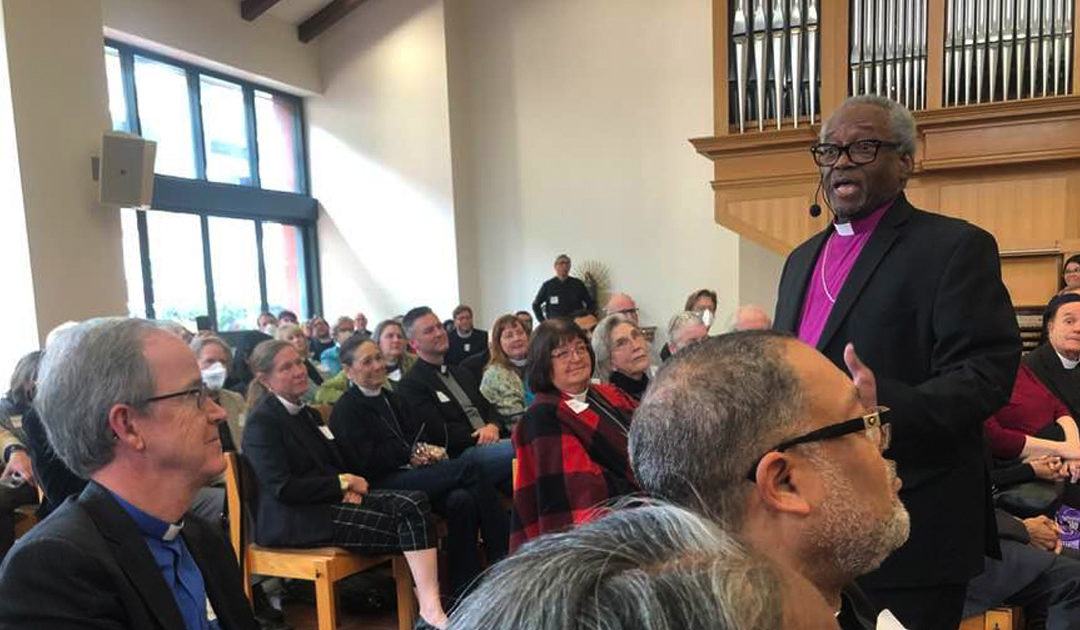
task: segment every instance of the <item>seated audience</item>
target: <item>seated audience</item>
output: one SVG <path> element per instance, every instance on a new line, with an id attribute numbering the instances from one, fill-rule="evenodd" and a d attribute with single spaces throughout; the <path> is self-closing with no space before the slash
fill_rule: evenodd
<path id="1" fill-rule="evenodd" d="M 340 369 L 339 353 L 340 349 L 346 340 L 354 336 L 361 338 L 371 338 L 378 344 L 387 365 L 383 386 L 394 391 L 404 374 L 416 362 L 416 357 L 406 352 L 403 330 L 400 323 L 394 320 L 384 320 L 376 328 L 372 337 L 355 336 L 350 332 L 348 337 L 343 336 L 338 346 L 324 353 L 324 357 L 331 351 L 339 366 L 337 375 L 323 382 L 316 393 L 315 402 L 326 404 L 334 404 L 349 387 L 349 381 L 344 369 Z"/>
<path id="2" fill-rule="evenodd" d="M 665 347 L 668 355 L 664 357 L 665 361 L 678 352 L 708 337 L 708 329 L 698 313 L 691 311 L 683 311 L 672 318 L 669 323 L 667 331 L 668 341 Z"/>
<path id="3" fill-rule="evenodd" d="M 1061 530 L 1053 520 L 1042 514 L 1021 519 L 998 506 L 995 511 L 1001 558 L 984 557 L 985 567 L 983 573 L 970 581 L 967 586 L 963 617 L 968 618 L 1003 605 L 1023 607 L 1025 626 L 1030 630 L 1049 628 L 1062 630 L 1072 627 L 1080 616 L 1080 562 L 1075 550 L 1062 548 Z M 991 477 L 995 491 L 1006 490 L 1017 483 L 1038 479 L 1051 483 L 1061 478 L 1062 471 L 1060 459 L 1055 457 L 1040 457 L 1021 464 L 994 468 Z"/>
<path id="4" fill-rule="evenodd" d="M 465 358 L 488 351 L 488 331 L 473 328 L 473 313 L 471 307 L 464 305 L 458 305 L 453 312 L 453 330 L 449 331 L 449 348 L 445 360 L 448 365 L 459 365 Z"/>
<path id="5" fill-rule="evenodd" d="M 610 383 L 635 400 L 639 402 L 649 383 L 649 362 L 648 343 L 640 329 L 629 317 L 619 314 L 605 316 L 597 326 L 591 340 L 595 361 L 595 375 L 602 383 Z"/>
<path id="6" fill-rule="evenodd" d="M 523 325 L 527 333 L 531 335 L 534 325 L 534 321 L 532 315 L 528 311 L 520 310 L 515 313 L 515 315 Z"/>
<path id="7" fill-rule="evenodd" d="M 742 544 L 696 514 L 670 505 L 659 504 L 620 510 L 567 532 L 540 537 L 493 568 L 470 597 L 452 613 L 450 628 L 465 630 L 502 630 L 506 629 L 553 630 L 631 629 L 638 630 L 820 630 L 838 627 L 832 612 L 812 585 L 800 575 L 749 550 Z"/>
<path id="8" fill-rule="evenodd" d="M 447 523 L 446 553 L 450 589 L 455 598 L 462 596 L 482 571 L 477 552 L 477 533 L 482 531 L 487 561 L 493 563 L 507 554 L 508 534 L 507 516 L 493 488 L 474 463 L 460 459 L 448 460 L 442 447 L 432 447 L 424 425 L 414 419 L 395 393 L 385 387 L 385 369 L 380 348 L 371 338 L 353 337 L 342 346 L 342 359 L 351 385 L 334 406 L 329 422 L 347 470 L 365 478 L 373 489 L 421 491 L 426 494 L 434 512 L 445 518 Z"/>
<path id="9" fill-rule="evenodd" d="M 146 320 L 112 318 L 87 321 L 51 342 L 42 361 L 35 403 L 46 423 L 50 441 L 69 468 L 90 480 L 84 491 L 31 530 L 11 550 L 0 574 L 0 628 L 211 628 L 252 630 L 258 627 L 243 593 L 237 559 L 216 526 L 186 512 L 200 489 L 225 468 L 216 426 L 225 419 L 223 410 L 207 397 L 195 356 L 182 340 Z"/>
<path id="10" fill-rule="evenodd" d="M 257 324 L 258 330 L 267 335 L 273 337 L 276 333 L 277 328 L 279 323 L 278 318 L 269 312 L 262 312 L 257 319 Z"/>
<path id="11" fill-rule="evenodd" d="M 284 324 L 278 327 L 276 335 L 277 340 L 285 341 L 293 345 L 302 359 L 310 383 L 309 394 L 306 400 L 312 400 L 316 389 L 324 380 L 322 375 L 313 363 L 311 362 L 307 339 L 298 325 L 292 324 Z"/>
<path id="12" fill-rule="evenodd" d="M 764 309 L 756 305 L 751 304 L 741 306 L 737 308 L 734 314 L 733 319 L 732 331 L 757 330 L 767 330 L 772 328 L 772 321 Z"/>
<path id="13" fill-rule="evenodd" d="M 524 412 L 532 397 L 524 384 L 523 378 L 528 348 L 529 336 L 520 320 L 515 315 L 504 315 L 495 321 L 492 331 L 492 341 L 489 361 L 484 369 L 480 387 L 480 391 L 493 406 L 503 425 L 512 429 Z"/>
<path id="14" fill-rule="evenodd" d="M 23 505 L 32 505 L 38 503 L 38 497 L 31 459 L 23 442 L 22 431 L 22 417 L 32 404 L 41 352 L 36 350 L 22 357 L 17 363 L 10 382 L 10 388 L 0 401 L 0 451 L 3 455 L 3 471 L 0 483 L 0 560 L 14 542 L 15 529 L 15 509 Z"/>
<path id="15" fill-rule="evenodd" d="M 689 295 L 684 306 L 684 310 L 699 313 L 706 328 L 710 328 L 715 319 L 718 306 L 718 297 L 716 292 L 709 289 L 699 289 Z"/>
<path id="16" fill-rule="evenodd" d="M 604 315 L 609 316 L 615 314 L 622 315 L 636 326 L 640 326 L 639 314 L 639 310 L 633 298 L 629 295 L 625 293 L 614 293 L 609 299 L 604 309 Z"/>
<path id="17" fill-rule="evenodd" d="M 313 361 L 321 361 L 322 352 L 327 349 L 334 347 L 336 342 L 331 332 L 331 328 L 325 319 L 320 316 L 314 316 L 308 323 L 311 333 L 309 340 L 309 347 Z"/>
<path id="18" fill-rule="evenodd" d="M 396 391 L 407 404 L 416 418 L 426 424 L 428 434 L 454 458 L 460 457 L 478 463 L 489 481 L 503 493 L 509 490 L 514 452 L 509 440 L 504 438 L 507 429 L 501 427 L 495 414 L 470 373 L 459 366 L 448 366 L 443 362 L 448 346 L 447 333 L 429 307 L 416 307 L 404 316 L 403 328 L 419 358 L 402 380 Z"/>
<path id="19" fill-rule="evenodd" d="M 281 310 L 277 317 L 279 326 L 291 325 L 295 325 L 299 326 L 299 319 L 295 312 L 288 310 Z"/>
<path id="20" fill-rule="evenodd" d="M 581 279 L 570 277 L 571 259 L 565 254 L 559 254 L 555 260 L 554 267 L 556 275 L 542 284 L 532 304 L 532 309 L 539 322 L 551 318 L 571 316 L 578 311 L 585 310 L 591 313 L 597 310 L 595 300 Z"/>
<path id="21" fill-rule="evenodd" d="M 191 342 L 191 347 L 196 356 L 202 375 L 204 384 L 208 387 L 210 397 L 226 411 L 226 422 L 220 425 L 220 436 L 223 450 L 236 451 L 241 439 L 246 409 L 244 397 L 237 393 L 223 388 L 228 375 L 228 367 L 233 361 L 231 350 L 224 340 L 217 337 L 198 337 Z"/>
<path id="22" fill-rule="evenodd" d="M 611 384 L 590 384 L 594 362 L 593 351 L 583 331 L 570 321 L 558 318 L 544 321 L 533 334 L 528 350 L 526 379 L 536 398 L 514 430 L 513 440 L 518 466 L 514 486 L 511 528 L 511 551 L 542 534 L 566 529 L 597 516 L 607 501 L 637 490 L 627 455 L 627 432 L 637 402 Z"/>
<path id="23" fill-rule="evenodd" d="M 362 337 L 371 337 L 372 333 L 367 327 L 368 319 L 363 312 L 357 312 L 355 318 L 355 334 L 356 334 Z"/>
<path id="24" fill-rule="evenodd" d="M 308 383 L 304 361 L 293 345 L 277 340 L 261 343 L 251 355 L 251 364 L 256 377 L 249 390 L 249 401 L 253 401 L 243 436 L 243 450 L 258 480 L 254 535 L 256 543 L 267 546 L 342 546 L 358 553 L 377 554 L 403 552 L 415 580 L 422 618 L 432 626 L 445 627 L 446 619 L 439 596 L 436 536 L 427 498 L 422 492 L 370 490 L 367 480 L 348 471 L 332 432 L 303 400 Z"/>
<path id="25" fill-rule="evenodd" d="M 1074 254 L 1068 258 L 1063 266 L 1063 270 L 1062 285 L 1064 289 L 1071 289 L 1080 288 L 1080 254 Z"/>
<path id="26" fill-rule="evenodd" d="M 330 347 L 323 350 L 319 358 L 322 370 L 325 374 L 337 375 L 341 373 L 341 363 L 339 357 L 340 347 L 343 342 L 354 335 L 355 331 L 355 323 L 352 318 L 346 316 L 338 318 L 331 331 L 334 344 Z"/>
<path id="27" fill-rule="evenodd" d="M 680 352 L 661 368 L 636 413 L 630 432 L 630 453 L 636 477 L 646 492 L 709 516 L 726 531 L 739 536 L 759 552 L 802 574 L 817 587 L 845 630 L 877 627 L 878 614 L 852 582 L 876 567 L 907 540 L 910 525 L 908 514 L 897 494 L 900 486 L 893 463 L 882 458 L 892 432 L 884 409 L 865 405 L 863 398 L 877 398 L 871 377 L 861 391 L 823 355 L 796 339 L 770 331 L 749 331 L 710 338 Z"/>
<path id="28" fill-rule="evenodd" d="M 578 311 L 569 318 L 583 331 L 587 338 L 591 339 L 592 334 L 598 323 L 599 319 L 592 311 Z"/>
<path id="29" fill-rule="evenodd" d="M 1080 475 L 1080 433 L 1073 415 L 1068 407 L 1037 374 L 1036 370 L 1045 375 L 1055 389 L 1069 382 L 1069 369 L 1075 368 L 1080 359 L 1080 296 L 1069 293 L 1052 298 L 1047 308 L 1048 343 L 1034 357 L 1029 355 L 1020 365 L 1009 402 L 985 422 L 984 428 L 994 456 L 1000 459 L 1010 459 L 1049 455 L 1062 457 L 1074 482 Z M 1065 377 L 1055 385 L 1054 374 Z M 1074 401 L 1077 394 L 1070 391 L 1067 395 Z M 1040 436 L 1064 437 L 1064 439 L 1049 439 Z M 1056 358 L 1057 368 L 1051 366 Z"/>

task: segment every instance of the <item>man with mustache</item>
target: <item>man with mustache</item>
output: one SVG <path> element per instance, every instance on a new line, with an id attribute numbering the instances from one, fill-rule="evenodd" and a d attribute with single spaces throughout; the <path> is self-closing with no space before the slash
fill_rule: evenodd
<path id="1" fill-rule="evenodd" d="M 959 622 L 967 582 L 982 571 L 984 553 L 998 552 L 982 448 L 982 422 L 1008 401 L 1019 359 L 1020 341 L 1015 315 L 1001 277 L 997 245 L 992 235 L 966 222 L 915 209 L 902 193 L 914 167 L 916 134 L 914 118 L 901 104 L 879 96 L 848 98 L 822 128 L 820 142 L 811 149 L 833 219 L 827 228 L 796 248 L 787 259 L 780 281 L 775 328 L 794 333 L 838 365 L 851 364 L 853 380 L 866 399 L 867 383 L 876 381 L 876 402 L 892 409 L 893 441 L 887 456 L 895 461 L 904 484 L 900 496 L 911 515 L 911 535 L 907 543 L 859 583 L 878 606 L 890 608 L 907 628 L 955 630 Z"/>

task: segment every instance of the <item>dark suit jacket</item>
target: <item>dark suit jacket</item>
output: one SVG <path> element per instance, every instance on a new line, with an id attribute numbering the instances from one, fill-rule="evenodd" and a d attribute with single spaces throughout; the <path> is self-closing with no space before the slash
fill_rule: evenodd
<path id="1" fill-rule="evenodd" d="M 87 486 L 87 481 L 74 473 L 59 457 L 49 443 L 45 427 L 35 409 L 31 408 L 23 416 L 22 422 L 26 437 L 26 445 L 30 452 L 34 473 L 45 495 L 37 511 L 38 519 L 43 519 L 60 506 L 69 496 L 78 495 Z"/>
<path id="2" fill-rule="evenodd" d="M 0 628 L 52 630 L 83 628 L 149 630 L 184 630 L 184 623 L 175 599 L 134 521 L 103 487 L 91 482 L 80 496 L 70 498 L 46 520 L 37 525 L 12 548 L 0 573 Z M 252 630 L 259 628 L 242 590 L 242 578 L 233 551 L 226 543 L 219 529 L 189 513 L 185 518 L 182 536 L 201 572 L 207 593 L 222 628 Z"/>
<path id="3" fill-rule="evenodd" d="M 242 438 L 243 454 L 253 469 L 258 483 L 255 516 L 255 542 L 265 546 L 315 546 L 329 543 L 332 537 L 331 504 L 340 503 L 343 497 L 338 476 L 346 471 L 334 441 L 327 439 L 317 428 L 321 421 L 317 413 L 309 407 L 305 407 L 298 416 L 291 416 L 275 395 L 267 394 L 248 415 Z"/>
<path id="4" fill-rule="evenodd" d="M 474 430 L 464 409 L 459 405 L 438 375 L 439 367 L 419 359 L 401 381 L 396 391 L 406 403 L 416 421 L 425 424 L 425 432 L 432 443 L 445 447 L 451 457 L 455 457 L 468 448 L 476 444 L 476 438 L 471 436 Z M 486 422 L 498 424 L 489 402 L 480 392 L 478 384 L 469 371 L 459 366 L 447 366 L 448 370 L 468 396 Z"/>
<path id="5" fill-rule="evenodd" d="M 419 423 L 413 421 L 411 414 L 396 394 L 385 388 L 381 397 L 367 397 L 358 387 L 350 385 L 334 405 L 329 422 L 348 472 L 362 476 L 372 482 L 400 470 L 402 466 L 408 464 L 416 441 L 428 441 Z M 396 422 L 391 423 L 387 403 L 392 409 Z"/>
<path id="6" fill-rule="evenodd" d="M 876 373 L 879 403 L 892 409 L 893 443 L 886 456 L 896 461 L 903 486 L 900 496 L 913 517 L 910 540 L 861 582 L 867 587 L 914 586 L 964 582 L 983 571 L 983 552 L 996 550 L 996 537 L 983 457 L 982 422 L 1008 401 L 1020 358 L 1020 339 L 1014 310 L 1001 278 L 997 245 L 992 235 L 964 221 L 917 210 L 901 195 L 882 219 L 854 265 L 829 316 L 817 348 L 843 370 L 844 344 L 852 342 L 863 361 Z M 797 330 L 807 283 L 831 226 L 795 249 L 786 260 L 780 284 L 774 327 L 793 332 Z"/>

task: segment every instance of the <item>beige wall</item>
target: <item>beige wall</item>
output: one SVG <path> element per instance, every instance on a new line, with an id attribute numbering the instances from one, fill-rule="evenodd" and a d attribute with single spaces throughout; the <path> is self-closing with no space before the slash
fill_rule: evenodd
<path id="1" fill-rule="evenodd" d="M 747 238 L 739 238 L 739 292 L 740 304 L 755 304 L 764 308 L 772 319 L 775 309 L 779 281 L 785 259 L 777 253 L 762 246 Z"/>
<path id="2" fill-rule="evenodd" d="M 720 321 L 730 313 L 737 299 L 738 238 L 714 222 L 710 162 L 696 154 L 686 139 L 712 133 L 712 59 L 709 3 L 702 0 L 549 0 L 542 2 L 459 0 L 446 4 L 458 246 L 463 299 L 476 307 L 479 323 L 486 328 L 499 313 L 528 307 L 540 283 L 551 275 L 554 254 L 566 251 L 577 263 L 593 259 L 609 267 L 613 289 L 627 291 L 637 299 L 645 325 L 664 326 L 694 288 L 711 287 L 720 292 Z"/>
<path id="3" fill-rule="evenodd" d="M 106 35 L 235 76 L 300 94 L 312 94 L 321 91 L 316 45 L 299 43 L 295 27 L 267 13 L 250 22 L 241 19 L 238 0 L 93 0 L 101 3 Z"/>
<path id="4" fill-rule="evenodd" d="M 372 323 L 426 303 L 446 318 L 458 300 L 447 90 L 447 75 L 442 0 L 380 0 L 363 4 L 319 39 L 324 95 L 306 100 L 312 192 L 321 204 L 319 231 L 324 309 L 329 317 L 364 310 Z"/>
<path id="5" fill-rule="evenodd" d="M 58 323 L 70 319 L 124 313 L 126 294 L 122 263 L 120 217 L 117 209 L 101 207 L 96 201 L 97 185 L 91 178 L 90 157 L 99 153 L 101 136 L 109 125 L 101 33 L 101 0 L 4 0 L 4 27 L 19 173 L 32 273 L 38 331 L 43 335 Z M 25 313 L 29 305 L 8 302 L 7 312 Z"/>

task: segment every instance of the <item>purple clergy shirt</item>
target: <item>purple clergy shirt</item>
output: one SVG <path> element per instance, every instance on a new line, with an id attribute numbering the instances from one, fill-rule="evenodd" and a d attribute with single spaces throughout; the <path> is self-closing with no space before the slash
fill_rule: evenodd
<path id="1" fill-rule="evenodd" d="M 835 302 L 849 274 L 865 245 L 887 210 L 894 204 L 891 200 L 868 215 L 843 224 L 833 223 L 834 230 L 829 234 L 808 280 L 797 332 L 798 338 L 809 345 L 816 347 Z"/>

